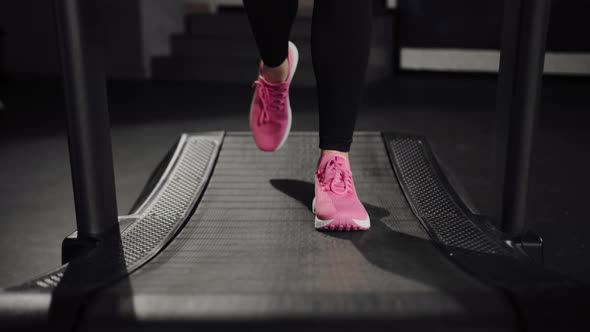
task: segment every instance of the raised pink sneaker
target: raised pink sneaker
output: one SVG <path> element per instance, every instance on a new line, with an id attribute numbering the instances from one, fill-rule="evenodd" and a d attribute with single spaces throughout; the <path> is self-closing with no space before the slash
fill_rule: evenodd
<path id="1" fill-rule="evenodd" d="M 289 99 L 289 87 L 297 67 L 299 55 L 297 49 L 293 43 L 289 42 L 288 60 L 289 68 L 289 74 L 287 80 L 282 83 L 271 83 L 266 81 L 261 74 L 262 62 L 260 65 L 258 80 L 254 82 L 255 92 L 252 100 L 250 112 L 250 126 L 253 137 L 256 144 L 260 150 L 270 152 L 280 149 L 285 142 L 291 129 L 292 115 Z"/>
<path id="2" fill-rule="evenodd" d="M 370 228 L 370 219 L 364 207 L 357 196 L 348 159 L 338 154 L 325 154 L 321 159 L 315 175 L 315 196 L 312 209 L 315 215 L 315 228 L 319 230 L 347 231 L 356 230 L 366 230 Z"/>

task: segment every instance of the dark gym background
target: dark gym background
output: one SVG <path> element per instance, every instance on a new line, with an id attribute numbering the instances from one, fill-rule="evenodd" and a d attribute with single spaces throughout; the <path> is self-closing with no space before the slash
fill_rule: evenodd
<path id="1" fill-rule="evenodd" d="M 107 42 L 105 50 L 109 77 L 108 87 L 119 211 L 123 214 L 129 209 L 153 169 L 180 133 L 213 130 L 248 130 L 247 109 L 251 96 L 250 83 L 256 76 L 257 53 L 238 1 L 210 1 L 102 0 L 107 19 L 97 23 Z M 432 0 L 375 1 L 374 35 L 363 108 L 358 120 L 357 130 L 414 132 L 427 135 L 439 159 L 472 202 L 482 213 L 496 217 L 499 194 L 493 179 L 500 165 L 489 152 L 498 144 L 495 103 L 496 84 L 495 63 L 500 40 L 502 1 Z M 61 240 L 75 228 L 74 213 L 65 129 L 64 101 L 50 0 L 21 0 L 0 2 L 0 222 L 0 286 L 6 286 L 59 264 Z M 545 239 L 545 265 L 583 281 L 590 281 L 590 225 L 586 210 L 588 194 L 590 159 L 586 152 L 590 146 L 588 114 L 590 105 L 590 42 L 586 34 L 590 24 L 584 17 L 590 7 L 584 0 L 554 0 L 548 39 L 547 67 L 533 164 L 528 214 L 534 230 Z M 317 130 L 316 99 L 309 57 L 309 1 L 300 1 L 300 15 L 294 27 L 293 39 L 304 53 L 291 98 L 294 109 L 294 130 Z"/>

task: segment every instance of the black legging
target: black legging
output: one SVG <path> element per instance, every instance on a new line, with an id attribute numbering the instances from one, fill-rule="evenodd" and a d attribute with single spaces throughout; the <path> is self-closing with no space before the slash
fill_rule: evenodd
<path id="1" fill-rule="evenodd" d="M 372 0 L 314 0 L 311 43 L 313 65 L 318 90 L 320 139 L 320 148 L 326 150 L 350 151 L 357 112 L 360 106 L 362 88 L 369 55 L 372 11 Z M 298 0 L 243 0 L 252 30 L 262 59 L 265 65 L 272 67 L 280 65 L 287 58 L 289 34 L 298 9 Z"/>

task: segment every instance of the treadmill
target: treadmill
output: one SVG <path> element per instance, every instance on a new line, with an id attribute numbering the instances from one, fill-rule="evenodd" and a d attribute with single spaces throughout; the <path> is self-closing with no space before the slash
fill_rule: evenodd
<path id="1" fill-rule="evenodd" d="M 182 134 L 154 172 L 128 215 L 117 216 L 104 72 L 100 55 L 100 37 L 81 18 L 89 16 L 97 2 L 78 0 L 55 0 L 65 77 L 69 143 L 76 208 L 77 228 L 62 244 L 63 266 L 0 291 L 0 330 L 5 331 L 289 331 L 551 331 L 566 329 L 589 330 L 587 314 L 589 304 L 587 287 L 555 271 L 542 267 L 542 241 L 528 230 L 524 211 L 535 114 L 538 108 L 549 7 L 549 0 L 506 0 L 498 99 L 498 107 L 511 119 L 508 131 L 502 226 L 500 230 L 471 207 L 446 177 L 425 137 L 404 133 L 356 132 L 351 152 L 357 190 L 372 219 L 372 228 L 364 232 L 321 232 L 314 230 L 311 203 L 313 196 L 313 171 L 317 156 L 317 132 L 294 132 L 281 150 L 272 154 L 258 152 L 248 132 L 210 132 Z"/>

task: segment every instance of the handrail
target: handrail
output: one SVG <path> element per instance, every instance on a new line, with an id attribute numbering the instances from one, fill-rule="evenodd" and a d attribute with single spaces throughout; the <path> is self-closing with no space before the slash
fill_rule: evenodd
<path id="1" fill-rule="evenodd" d="M 113 163 L 107 101 L 105 71 L 102 57 L 101 32 L 91 20 L 96 18 L 101 1 L 67 0 L 54 0 L 55 15 L 61 54 L 66 103 L 68 139 L 75 203 L 78 240 L 96 240 L 117 223 L 117 209 Z"/>
<path id="2" fill-rule="evenodd" d="M 506 154 L 504 174 L 504 185 L 502 215 L 502 229 L 508 237 L 514 239 L 523 237 L 527 231 L 529 224 L 526 217 L 526 207 L 529 184 L 529 174 L 535 129 L 535 124 L 540 102 L 545 48 L 550 9 L 550 0 L 505 0 L 500 65 L 497 96 L 497 111 L 505 117 L 508 123 L 506 142 Z"/>

